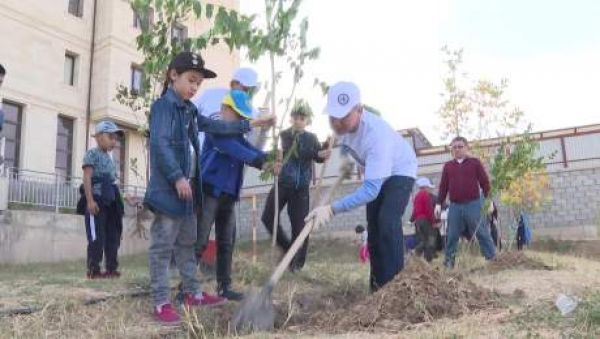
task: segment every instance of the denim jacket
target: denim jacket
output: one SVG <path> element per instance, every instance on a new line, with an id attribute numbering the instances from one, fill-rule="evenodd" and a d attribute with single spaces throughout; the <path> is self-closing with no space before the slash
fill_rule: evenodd
<path id="1" fill-rule="evenodd" d="M 195 190 L 194 202 L 179 199 L 175 186 L 176 181 L 182 178 L 190 178 L 191 159 L 190 148 L 190 143 L 197 155 L 197 163 L 194 187 L 201 188 L 200 167 L 200 151 L 197 138 L 199 130 L 219 135 L 238 135 L 248 132 L 250 128 L 248 121 L 228 122 L 213 120 L 198 116 L 196 107 L 189 100 L 184 100 L 170 87 L 166 93 L 152 104 L 150 116 L 150 178 L 144 201 L 153 211 L 176 217 L 193 214 L 195 205 L 201 200 L 200 189 Z"/>
<path id="2" fill-rule="evenodd" d="M 279 183 L 287 187 L 300 188 L 309 186 L 312 178 L 312 160 L 321 163 L 325 160 L 318 157 L 318 153 L 323 147 L 319 142 L 315 134 L 306 131 L 296 132 L 291 128 L 283 131 L 280 136 L 282 144 L 284 159 L 287 159 L 282 168 L 279 179 Z"/>

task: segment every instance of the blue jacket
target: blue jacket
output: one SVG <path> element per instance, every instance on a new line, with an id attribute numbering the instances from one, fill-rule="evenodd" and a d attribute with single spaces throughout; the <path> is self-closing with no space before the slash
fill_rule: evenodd
<path id="1" fill-rule="evenodd" d="M 321 163 L 325 160 L 318 157 L 318 152 L 324 148 L 319 142 L 315 134 L 306 131 L 296 132 L 291 128 L 281 131 L 280 135 L 285 162 L 282 169 L 279 179 L 280 184 L 288 187 L 299 188 L 308 187 L 313 176 L 312 169 L 313 161 Z"/>
<path id="2" fill-rule="evenodd" d="M 243 136 L 233 137 L 225 137 L 206 134 L 201 159 L 202 176 L 205 192 L 216 198 L 220 197 L 222 194 L 226 194 L 238 200 L 243 181 L 243 174 L 244 164 L 260 169 L 266 159 L 266 154 L 249 143 Z"/>
<path id="3" fill-rule="evenodd" d="M 150 178 L 144 201 L 152 210 L 174 217 L 193 214 L 194 204 L 200 201 L 200 190 L 196 190 L 196 195 L 193 202 L 179 199 L 174 183 L 181 178 L 189 178 L 191 165 L 190 142 L 196 154 L 200 154 L 197 136 L 199 130 L 220 135 L 240 135 L 250 130 L 249 121 L 233 122 L 226 122 L 197 117 L 197 108 L 189 101 L 184 101 L 173 89 L 169 88 L 166 93 L 152 104 L 150 115 L 150 135 L 149 139 L 150 153 Z M 195 187 L 201 187 L 200 170 L 195 177 L 196 178 Z M 199 155 L 196 168 L 200 169 Z"/>

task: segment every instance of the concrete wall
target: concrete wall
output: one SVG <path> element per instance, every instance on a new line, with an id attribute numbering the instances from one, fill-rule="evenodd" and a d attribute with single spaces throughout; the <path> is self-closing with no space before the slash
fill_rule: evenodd
<path id="1" fill-rule="evenodd" d="M 86 241 L 82 217 L 44 212 L 11 210 L 4 213 L 0 218 L 0 263 L 50 262 L 85 257 Z M 550 172 L 551 188 L 553 199 L 543 210 L 531 216 L 534 237 L 539 238 L 549 237 L 566 240 L 599 239 L 600 229 L 600 167 L 582 169 L 566 170 L 557 170 Z M 267 187 L 263 187 L 261 192 L 256 193 L 256 211 L 252 209 L 252 196 L 245 196 L 237 206 L 238 239 L 251 239 L 253 225 L 257 230 L 258 239 L 263 239 L 268 236 L 260 219 L 264 207 Z M 128 205 L 125 220 L 121 255 L 146 252 L 149 242 L 130 235 L 135 226 L 134 210 Z M 317 233 L 324 233 L 350 231 L 358 224 L 366 225 L 365 211 L 363 207 L 356 210 L 336 216 L 331 224 Z M 360 184 L 355 180 L 342 185 L 335 196 L 339 197 L 353 190 Z M 407 220 L 412 209 L 409 203 L 403 219 L 405 234 L 412 232 Z M 289 221 L 285 208 L 281 219 L 285 229 L 289 234 Z M 501 208 L 501 220 L 505 228 L 508 224 L 508 214 Z M 435 183 L 439 183 L 439 173 L 430 176 Z M 145 223 L 148 228 L 152 216 L 147 215 Z"/>
<path id="2" fill-rule="evenodd" d="M 53 262 L 85 258 L 87 243 L 83 217 L 76 215 L 58 214 L 46 212 L 11 210 L 3 212 L 0 218 L 0 263 L 14 263 Z M 124 220 L 123 239 L 121 243 L 120 255 L 143 253 L 147 251 L 149 241 L 130 235 L 135 226 L 134 212 L 130 207 Z M 144 222 L 149 227 L 149 221 Z"/>

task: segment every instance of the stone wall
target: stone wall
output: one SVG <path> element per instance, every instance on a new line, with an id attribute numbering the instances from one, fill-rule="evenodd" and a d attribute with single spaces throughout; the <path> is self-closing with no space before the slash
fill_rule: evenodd
<path id="1" fill-rule="evenodd" d="M 558 239 L 597 239 L 600 232 L 600 167 L 595 166 L 590 168 L 568 169 L 557 169 L 549 171 L 552 201 L 540 211 L 530 216 L 530 221 L 536 238 L 550 237 Z M 366 224 L 365 212 L 364 207 L 353 211 L 336 216 L 330 226 L 324 230 L 351 230 L 358 224 Z M 250 238 L 252 233 L 252 199 L 248 197 L 239 202 L 237 215 L 238 221 L 239 238 Z M 267 193 L 263 192 L 256 193 L 257 201 L 257 231 L 259 238 L 264 238 L 266 233 L 260 219 Z M 360 183 L 352 182 L 344 185 L 335 196 L 340 196 L 355 189 Z M 510 220 L 506 209 L 500 206 L 501 222 L 505 228 L 509 226 Z M 439 183 L 441 173 L 437 171 L 427 175 L 437 187 Z M 282 222 L 285 228 L 289 233 L 289 222 L 285 208 L 282 213 Z M 413 204 L 409 204 L 403 218 L 405 230 Z"/>

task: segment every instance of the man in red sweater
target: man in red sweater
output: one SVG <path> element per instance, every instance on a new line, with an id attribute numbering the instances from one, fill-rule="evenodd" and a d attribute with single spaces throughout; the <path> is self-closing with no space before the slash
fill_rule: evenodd
<path id="1" fill-rule="evenodd" d="M 416 179 L 416 184 L 419 189 L 413 200 L 413 213 L 411 219 L 415 224 L 416 229 L 419 242 L 418 248 L 422 250 L 425 258 L 427 262 L 431 262 L 435 254 L 436 248 L 437 234 L 435 229 L 437 225 L 434 214 L 434 204 L 432 190 L 434 187 L 428 178 L 423 177 Z"/>
<path id="2" fill-rule="evenodd" d="M 482 214 L 483 198 L 480 192 L 481 189 L 485 198 L 489 198 L 490 186 L 488 177 L 479 159 L 468 156 L 468 143 L 465 137 L 454 137 L 451 144 L 453 159 L 444 165 L 439 189 L 438 202 L 435 208 L 435 215 L 439 217 L 441 210 L 441 205 L 449 195 L 450 203 L 448 213 L 448 224 L 447 241 L 444 265 L 453 269 L 460 236 L 466 229 L 470 235 L 475 234 L 479 242 L 482 255 L 489 261 L 495 258 L 495 247 L 491 238 L 490 230 Z"/>

